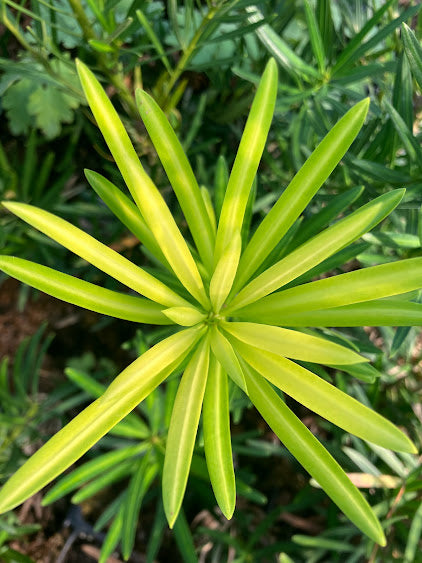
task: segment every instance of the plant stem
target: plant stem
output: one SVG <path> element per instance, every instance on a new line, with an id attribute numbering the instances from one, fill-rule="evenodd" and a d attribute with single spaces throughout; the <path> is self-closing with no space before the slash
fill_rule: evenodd
<path id="1" fill-rule="evenodd" d="M 130 90 L 124 81 L 124 78 L 121 72 L 110 69 L 109 62 L 105 54 L 100 53 L 96 53 L 99 66 L 110 82 L 115 88 L 120 98 L 128 107 L 130 115 L 136 118 L 138 117 L 137 107 L 133 96 Z M 69 0 L 69 4 L 86 40 L 97 39 L 96 35 L 92 26 L 88 19 L 80 1 L 81 0 Z M 114 62 L 114 67 L 116 66 L 116 62 Z"/>
<path id="2" fill-rule="evenodd" d="M 218 11 L 218 7 L 211 7 L 208 13 L 204 17 L 200 25 L 196 31 L 193 37 L 180 59 L 176 67 L 170 75 L 170 78 L 168 82 L 165 86 L 165 97 L 162 106 L 164 110 L 168 104 L 170 97 L 171 91 L 180 77 L 198 45 L 198 43 L 205 31 L 215 16 Z"/>

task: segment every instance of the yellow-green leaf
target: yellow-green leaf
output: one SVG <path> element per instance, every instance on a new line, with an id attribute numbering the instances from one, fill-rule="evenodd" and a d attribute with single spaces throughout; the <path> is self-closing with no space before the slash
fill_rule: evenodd
<path id="1" fill-rule="evenodd" d="M 270 59 L 263 74 L 254 99 L 242 137 L 229 179 L 224 199 L 217 231 L 214 263 L 217 263 L 230 242 L 234 234 L 240 232 L 249 195 L 265 145 L 273 114 L 276 99 L 278 80 L 278 72 L 276 63 L 274 59 Z"/>
<path id="2" fill-rule="evenodd" d="M 271 251 L 286 233 L 315 194 L 337 165 L 348 149 L 363 125 L 369 107 L 369 99 L 364 99 L 347 112 L 329 132 L 300 169 L 257 229 L 245 250 L 239 266 L 239 272 L 234 285 L 237 291 L 244 285 Z"/>
<path id="3" fill-rule="evenodd" d="M 194 307 L 171 307 L 173 308 L 164 309 L 162 312 L 165 316 L 172 320 L 173 322 L 182 326 L 193 326 L 206 319 L 206 314 L 200 311 Z"/>
<path id="4" fill-rule="evenodd" d="M 227 322 L 222 325 L 223 329 L 239 340 L 248 345 L 288 358 L 317 363 L 342 365 L 347 364 L 354 364 L 368 361 L 366 358 L 349 349 L 325 339 L 295 331 L 269 325 L 243 322 Z"/>
<path id="5" fill-rule="evenodd" d="M 203 426 L 205 455 L 210 479 L 217 502 L 221 510 L 227 519 L 231 518 L 235 509 L 236 495 L 236 487 L 231 444 L 228 387 L 227 376 L 222 367 L 213 354 L 210 358 L 210 363 L 203 407 Z"/>
<path id="6" fill-rule="evenodd" d="M 212 266 L 215 236 L 200 190 L 190 164 L 181 144 L 163 112 L 153 98 L 144 91 L 139 89 L 136 93 L 136 100 L 141 117 L 177 197 L 203 262 L 209 270 Z"/>
<path id="7" fill-rule="evenodd" d="M 0 491 L 0 513 L 10 510 L 21 503 L 43 487 L 61 473 L 80 457 L 161 383 L 183 360 L 204 331 L 196 328 L 184 330 L 163 340 L 145 353 L 124 370 L 110 385 L 102 396 L 85 409 L 36 452 L 6 483 Z"/>
<path id="8" fill-rule="evenodd" d="M 405 190 L 401 189 L 382 195 L 336 223 L 311 239 L 269 268 L 247 285 L 234 299 L 230 307 L 237 308 L 243 307 L 275 291 L 314 267 L 370 230 L 383 219 L 396 207 L 403 197 Z"/>
<path id="9" fill-rule="evenodd" d="M 145 221 L 153 233 L 157 242 L 176 275 L 189 292 L 203 305 L 208 306 L 208 301 L 198 269 L 167 205 L 156 187 L 143 168 L 126 131 L 117 113 L 99 82 L 86 65 L 77 60 L 77 70 L 86 97 L 98 125 L 122 175 Z"/>
<path id="10" fill-rule="evenodd" d="M 170 528 L 172 528 L 179 513 L 181 507 L 189 473 L 207 379 L 209 360 L 209 343 L 206 336 L 198 346 L 187 367 L 181 379 L 174 404 L 168 433 L 163 471 L 163 496 L 164 508 Z"/>
<path id="11" fill-rule="evenodd" d="M 416 453 L 416 448 L 409 438 L 388 420 L 317 376 L 308 370 L 287 359 L 245 344 L 239 341 L 235 344 L 235 350 L 257 371 L 269 381 L 294 399 L 343 429 L 359 437 L 389 449 L 411 453 Z"/>
<path id="12" fill-rule="evenodd" d="M 48 212 L 24 203 L 10 202 L 3 202 L 4 207 L 54 240 L 127 286 L 152 300 L 167 306 L 184 306 L 188 303 L 164 284 L 122 256 L 83 231 L 64 220 Z"/>
<path id="13" fill-rule="evenodd" d="M 234 233 L 232 239 L 225 250 L 222 254 L 220 259 L 217 264 L 210 282 L 210 290 L 209 288 L 211 303 L 216 313 L 220 312 L 220 310 L 230 292 L 236 273 L 241 251 L 241 238 L 240 233 Z"/>
<path id="14" fill-rule="evenodd" d="M 20 258 L 8 256 L 0 256 L 0 269 L 9 275 L 42 291 L 59 299 L 93 311 L 114 317 L 140 323 L 157 324 L 161 325 L 170 324 L 169 319 L 162 312 L 162 306 L 148 300 L 112 291 L 36 263 Z"/>
<path id="15" fill-rule="evenodd" d="M 351 521 L 373 540 L 381 545 L 386 545 L 385 537 L 381 526 L 370 506 L 336 461 L 305 426 L 290 410 L 265 380 L 252 370 L 245 368 L 245 374 L 250 398 L 263 417 L 284 445 L 319 484 Z"/>

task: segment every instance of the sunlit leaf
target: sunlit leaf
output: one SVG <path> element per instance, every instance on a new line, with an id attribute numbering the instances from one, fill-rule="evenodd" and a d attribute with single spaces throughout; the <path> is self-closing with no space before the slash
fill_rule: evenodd
<path id="1" fill-rule="evenodd" d="M 289 254 L 264 272 L 247 285 L 234 299 L 229 308 L 240 308 L 261 298 L 276 290 L 305 272 L 355 240 L 372 228 L 382 220 L 398 205 L 404 194 L 404 190 L 395 190 L 376 198 L 348 216 L 342 219 Z"/>
<path id="2" fill-rule="evenodd" d="M 114 317 L 140 323 L 157 324 L 170 324 L 170 320 L 162 312 L 162 306 L 145 299 L 124 294 L 109 290 L 50 268 L 21 258 L 6 256 L 0 256 L 0 269 L 9 275 L 63 301 L 77 305 L 93 311 Z"/>
<path id="3" fill-rule="evenodd" d="M 297 286 L 265 297 L 241 310 L 236 312 L 236 316 L 251 318 L 262 318 L 270 314 L 281 320 L 284 313 L 296 313 L 353 304 L 401 294 L 420 288 L 422 276 L 422 258 L 413 258 L 358 270 Z"/>
<path id="4" fill-rule="evenodd" d="M 129 366 L 111 383 L 106 392 L 78 415 L 43 446 L 13 475 L 0 491 L 0 511 L 8 511 L 36 492 L 62 472 L 81 456 L 96 442 L 157 387 L 183 360 L 187 353 L 203 332 L 199 329 L 186 329 L 160 342 L 137 359 Z"/>
<path id="5" fill-rule="evenodd" d="M 136 100 L 141 117 L 178 199 L 201 257 L 208 270 L 212 267 L 215 235 L 198 185 L 189 162 L 181 144 L 163 112 L 151 96 L 139 89 L 136 93 Z"/>
<path id="6" fill-rule="evenodd" d="M 363 405 L 351 397 L 304 368 L 285 358 L 236 341 L 235 348 L 252 367 L 272 383 L 299 402 L 345 430 L 357 436 L 389 449 L 411 453 L 416 453 L 416 449 L 408 437 L 390 422 L 374 411 Z"/>
<path id="7" fill-rule="evenodd" d="M 210 282 L 210 287 L 209 291 L 211 302 L 216 313 L 220 312 L 220 310 L 230 292 L 236 273 L 241 251 L 241 238 L 240 233 L 234 233 L 232 239 L 225 250 L 222 254 L 216 266 Z"/>
<path id="8" fill-rule="evenodd" d="M 158 280 L 122 256 L 83 231 L 63 219 L 43 210 L 26 204 L 13 202 L 3 202 L 4 207 L 59 243 L 127 286 L 153 300 L 168 306 L 186 306 L 186 301 Z"/>
<path id="9" fill-rule="evenodd" d="M 209 360 L 209 343 L 206 337 L 197 348 L 182 377 L 177 393 L 174 405 L 168 433 L 163 471 L 163 494 L 164 508 L 170 528 L 173 527 L 181 507 L 186 486 L 195 442 L 207 379 Z"/>
<path id="10" fill-rule="evenodd" d="M 266 67 L 254 99 L 231 172 L 226 191 L 218 226 L 214 260 L 216 264 L 235 233 L 240 232 L 250 191 L 265 145 L 273 114 L 277 90 L 277 65 L 271 58 Z"/>
<path id="11" fill-rule="evenodd" d="M 349 349 L 324 339 L 299 332 L 268 325 L 244 322 L 227 322 L 222 325 L 223 329 L 233 336 L 247 345 L 253 346 L 288 358 L 311 362 L 326 364 L 352 364 L 368 361 L 364 357 Z"/>
<path id="12" fill-rule="evenodd" d="M 250 398 L 263 417 L 281 441 L 346 515 L 371 538 L 381 545 L 385 545 L 386 541 L 381 527 L 369 504 L 351 482 L 338 464 L 334 459 L 312 434 L 290 410 L 270 386 L 253 371 L 244 369 Z"/>
<path id="13" fill-rule="evenodd" d="M 354 106 L 346 114 L 330 131 L 307 160 L 284 191 L 276 203 L 259 226 L 244 252 L 242 256 L 235 286 L 237 290 L 243 286 L 279 241 L 290 228 L 316 192 L 328 177 L 344 155 L 361 128 L 368 110 L 369 99 L 365 99 Z"/>
<path id="14" fill-rule="evenodd" d="M 228 385 L 227 376 L 220 364 L 212 354 L 211 356 L 207 384 L 204 397 L 203 414 L 204 447 L 209 475 L 215 496 L 219 506 L 227 519 L 231 518 L 234 511 L 236 499 L 236 488 L 232 454 L 230 430 Z"/>
<path id="15" fill-rule="evenodd" d="M 206 306 L 208 303 L 197 267 L 168 207 L 158 190 L 143 168 L 126 131 L 123 126 L 116 111 L 95 76 L 82 62 L 77 60 L 77 69 L 84 92 L 99 127 L 104 137 L 120 171 L 145 221 L 153 233 L 161 249 L 180 281 L 199 302 Z"/>

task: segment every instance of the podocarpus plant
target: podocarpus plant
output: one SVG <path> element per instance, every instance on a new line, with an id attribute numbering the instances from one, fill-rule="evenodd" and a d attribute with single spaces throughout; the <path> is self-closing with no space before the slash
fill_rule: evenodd
<path id="1" fill-rule="evenodd" d="M 317 234 L 280 259 L 273 251 L 289 230 L 347 150 L 361 128 L 368 110 L 368 99 L 358 103 L 333 127 L 304 164 L 249 240 L 241 235 L 245 210 L 271 122 L 277 91 L 277 66 L 270 59 L 257 90 L 226 189 L 218 224 L 208 191 L 199 189 L 188 161 L 173 130 L 154 100 L 145 91 L 137 91 L 138 108 L 185 216 L 195 247 L 186 242 L 160 193 L 143 168 L 113 106 L 91 71 L 79 61 L 78 71 L 88 103 L 137 206 L 100 174 L 87 170 L 88 181 L 114 213 L 134 233 L 162 265 L 166 284 L 63 219 L 26 204 L 6 201 L 5 208 L 144 297 L 115 292 L 25 260 L 3 255 L 0 260 L 3 271 L 52 295 L 103 314 L 140 323 L 174 326 L 174 333 L 141 355 L 112 382 L 104 393 L 45 444 L 6 484 L 0 493 L 0 511 L 9 510 L 29 497 L 66 469 L 125 416 L 184 361 L 188 362 L 179 386 L 170 423 L 163 472 L 163 499 L 168 522 L 173 526 L 182 503 L 201 413 L 206 459 L 213 490 L 223 513 L 230 519 L 235 505 L 235 484 L 229 425 L 229 385 L 236 384 L 250 399 L 278 437 L 348 517 L 374 541 L 385 544 L 383 531 L 369 504 L 322 445 L 285 404 L 274 386 L 351 434 L 390 449 L 415 453 L 413 442 L 394 425 L 293 360 L 340 366 L 363 363 L 367 358 L 324 337 L 281 327 L 387 325 L 421 324 L 422 306 L 411 302 L 411 294 L 394 300 L 389 297 L 422 288 L 422 257 L 354 271 L 291 287 L 292 283 L 374 227 L 396 207 L 404 195 L 403 189 L 386 193 Z"/>

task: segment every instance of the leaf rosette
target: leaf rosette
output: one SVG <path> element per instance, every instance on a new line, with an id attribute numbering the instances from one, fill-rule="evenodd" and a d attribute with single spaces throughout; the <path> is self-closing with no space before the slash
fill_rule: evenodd
<path id="1" fill-rule="evenodd" d="M 168 435 L 163 471 L 163 500 L 168 523 L 172 527 L 181 508 L 201 416 L 206 459 L 211 483 L 219 506 L 228 519 L 235 509 L 236 488 L 230 437 L 229 385 L 237 385 L 249 398 L 286 447 L 348 517 L 375 542 L 385 544 L 383 531 L 369 504 L 334 459 L 281 399 L 275 387 L 346 431 L 387 449 L 415 453 L 415 447 L 405 434 L 381 416 L 296 362 L 320 363 L 331 366 L 364 366 L 367 359 L 355 351 L 316 334 L 300 331 L 300 327 L 360 326 L 364 324 L 401 325 L 422 324 L 422 306 L 402 296 L 422 287 L 422 257 L 362 269 L 316 281 L 302 280 L 382 221 L 400 203 L 405 191 L 398 189 L 382 195 L 324 229 L 269 264 L 275 250 L 344 155 L 364 123 L 369 103 L 366 98 L 351 108 L 327 134 L 289 184 L 248 241 L 242 230 L 250 194 L 270 127 L 276 99 L 278 75 L 275 61 L 270 59 L 258 87 L 222 200 L 214 208 L 209 193 L 199 188 L 186 155 L 161 109 L 147 92 L 138 91 L 136 97 L 140 114 L 176 195 L 195 244 L 189 247 L 161 194 L 143 168 L 115 109 L 92 72 L 78 61 L 78 73 L 91 110 L 129 190 L 132 200 L 97 172 L 86 171 L 87 180 L 112 211 L 162 265 L 173 282 L 168 285 L 65 220 L 27 204 L 10 202 L 2 204 L 10 211 L 140 295 L 114 292 L 33 262 L 10 256 L 0 256 L 0 268 L 6 273 L 60 299 L 103 314 L 140 323 L 174 326 L 174 333 L 148 350 L 117 376 L 103 394 L 47 442 L 7 482 L 0 493 L 1 512 L 17 506 L 60 474 L 119 422 L 183 363 L 187 363 L 175 399 Z"/>

